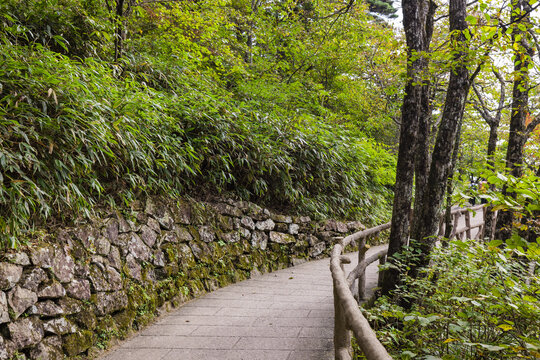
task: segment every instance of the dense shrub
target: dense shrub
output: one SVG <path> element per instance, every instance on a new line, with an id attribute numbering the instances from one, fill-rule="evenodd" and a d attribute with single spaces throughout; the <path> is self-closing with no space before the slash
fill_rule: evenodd
<path id="1" fill-rule="evenodd" d="M 516 246 L 509 240 L 504 250 L 500 246 L 502 241 L 495 241 L 489 244 L 482 244 L 472 241 L 451 241 L 449 247 L 437 249 L 432 256 L 432 265 L 417 279 L 406 277 L 394 294 L 406 307 L 396 305 L 392 298 L 380 297 L 374 307 L 368 310 L 368 318 L 377 332 L 378 337 L 395 358 L 404 359 L 416 358 L 429 359 L 479 359 L 536 358 L 540 357 L 540 342 L 538 338 L 540 331 L 540 276 L 538 270 L 531 272 L 532 264 L 538 264 L 540 253 L 540 239 L 537 243 L 530 243 L 527 248 Z M 408 261 L 414 258 L 415 254 L 406 251 L 399 264 L 406 273 Z"/>
<path id="2" fill-rule="evenodd" d="M 158 66 L 148 70 L 140 59 L 124 59 L 121 68 L 95 59 L 74 60 L 36 44 L 29 46 L 16 45 L 4 38 L 0 79 L 2 86 L 0 105 L 0 197 L 1 233 L 8 234 L 12 245 L 17 242 L 16 233 L 52 216 L 68 219 L 86 214 L 98 203 L 120 204 L 144 193 L 168 193 L 172 195 L 197 190 L 228 192 L 245 199 L 258 200 L 275 207 L 291 207 L 317 215 L 364 216 L 375 223 L 387 214 L 390 193 L 387 188 L 393 181 L 394 157 L 377 145 L 351 130 L 333 128 L 314 117 L 292 124 L 280 118 L 261 113 L 247 104 L 235 101 L 203 73 L 196 74 L 188 71 L 160 71 Z M 155 87 L 168 90 L 158 90 L 148 85 L 159 82 Z"/>
<path id="3" fill-rule="evenodd" d="M 120 206 L 146 194 L 209 194 L 221 193 L 319 217 L 327 215 L 358 218 L 369 224 L 388 219 L 395 160 L 391 153 L 358 130 L 352 110 L 367 106 L 377 89 L 365 90 L 367 81 L 353 73 L 369 74 L 357 56 L 373 58 L 380 55 L 362 53 L 370 48 L 371 35 L 376 43 L 387 39 L 393 32 L 370 22 L 360 6 L 339 20 L 340 25 L 317 14 L 333 13 L 335 5 L 324 4 L 296 7 L 292 2 L 269 3 L 258 11 L 253 4 L 224 1 L 170 2 L 125 2 L 121 16 L 114 9 L 115 1 L 87 0 L 7 0 L 0 4 L 0 199 L 0 232 L 12 247 L 21 241 L 20 236 L 35 227 L 89 215 L 96 206 Z M 361 121 L 386 118 L 388 102 L 383 95 Z M 400 88 L 395 79 L 402 69 L 398 63 L 379 73 Z M 329 103 L 343 92 L 351 93 L 347 107 Z M 336 78 L 345 73 L 350 85 L 346 90 L 336 85 Z M 257 40 L 255 45 L 246 43 L 251 33 Z M 113 56 L 121 38 L 122 51 Z M 349 46 L 349 42 L 362 42 L 362 47 Z M 392 133 L 396 129 L 383 124 Z M 380 52 L 387 57 L 392 51 Z"/>
<path id="4" fill-rule="evenodd" d="M 1 22 L 0 30 L 4 30 L 9 39 L 14 43 L 25 45 L 37 43 L 47 47 L 54 51 L 74 57 L 99 56 L 105 51 L 104 42 L 110 39 L 109 33 L 112 28 L 109 22 L 99 20 L 108 16 L 106 8 L 101 0 L 5 0 L 0 5 L 0 14 Z"/>

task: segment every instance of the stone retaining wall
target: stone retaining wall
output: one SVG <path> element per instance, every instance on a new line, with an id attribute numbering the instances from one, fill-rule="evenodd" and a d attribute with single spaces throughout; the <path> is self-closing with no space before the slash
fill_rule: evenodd
<path id="1" fill-rule="evenodd" d="M 328 255 L 335 238 L 364 228 L 359 222 L 344 223 L 335 221 L 314 222 L 308 217 L 294 217 L 273 213 L 252 203 L 227 201 L 213 203 L 189 201 L 180 201 L 173 204 L 150 198 L 145 204 L 134 202 L 128 217 L 117 214 L 108 215 L 76 228 L 63 229 L 18 251 L 4 254 L 0 262 L 0 358 L 61 359 L 65 357 L 93 357 L 98 351 L 110 345 L 111 340 L 126 337 L 131 331 L 139 329 L 148 323 L 163 310 L 167 310 L 203 293 L 252 276 Z"/>

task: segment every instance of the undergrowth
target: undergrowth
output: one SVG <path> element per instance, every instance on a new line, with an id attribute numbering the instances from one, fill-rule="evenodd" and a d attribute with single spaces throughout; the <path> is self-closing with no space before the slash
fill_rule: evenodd
<path id="1" fill-rule="evenodd" d="M 494 241 L 489 244 L 480 244 L 474 241 L 452 241 L 447 248 L 436 249 L 432 256 L 432 265 L 417 279 L 406 276 L 392 297 L 380 297 L 373 308 L 367 310 L 367 316 L 379 339 L 395 359 L 509 359 L 526 358 L 531 359 L 540 357 L 540 276 L 538 270 L 540 251 L 539 243 L 530 243 L 528 247 L 514 246 L 510 241 L 504 249 L 500 247 L 502 241 Z M 405 250 L 402 261 L 396 264 L 407 274 L 407 263 L 416 256 L 409 250 Z M 536 264 L 536 271 L 531 272 L 531 264 Z M 396 304 L 410 304 L 402 307 Z"/>
<path id="2" fill-rule="evenodd" d="M 329 125 L 322 117 L 308 114 L 292 119 L 265 112 L 252 103 L 238 99 L 215 79 L 214 73 L 188 66 L 180 59 L 164 59 L 145 54 L 129 54 L 115 64 L 95 57 L 69 57 L 38 41 L 21 41 L 30 31 L 13 17 L 5 14 L 2 19 L 0 66 L 0 230 L 2 246 L 16 247 L 30 230 L 54 219 L 69 221 L 81 216 L 89 216 L 97 206 L 123 206 L 139 196 L 149 194 L 167 194 L 174 197 L 189 192 L 223 193 L 280 208 L 287 208 L 317 216 L 361 217 L 369 225 L 387 218 L 389 212 L 395 160 L 393 155 L 355 129 Z M 63 37 L 53 37 L 48 40 L 63 45 Z"/>

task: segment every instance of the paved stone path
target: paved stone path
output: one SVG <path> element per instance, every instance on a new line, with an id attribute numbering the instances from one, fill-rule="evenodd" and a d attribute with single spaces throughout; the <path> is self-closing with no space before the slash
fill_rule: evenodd
<path id="1" fill-rule="evenodd" d="M 122 359 L 137 360 L 210 360 L 214 359 L 249 360 L 301 360 L 333 360 L 333 295 L 331 275 L 329 269 L 329 258 L 302 264 L 298 266 L 267 274 L 223 288 L 191 301 L 165 316 L 133 337 L 105 354 L 102 360 L 118 360 Z M 377 265 L 373 264 L 367 268 L 366 288 L 371 289 L 377 285 Z M 353 264 L 348 265 L 349 271 L 357 262 L 357 253 L 349 254 Z M 368 253 L 379 250 L 382 246 L 369 249 Z"/>

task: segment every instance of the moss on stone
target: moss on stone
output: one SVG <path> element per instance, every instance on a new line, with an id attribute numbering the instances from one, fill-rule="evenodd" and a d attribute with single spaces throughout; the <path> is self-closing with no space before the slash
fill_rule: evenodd
<path id="1" fill-rule="evenodd" d="M 306 242 L 308 241 L 298 241 L 294 244 L 293 248 L 295 253 L 296 253 L 299 255 L 305 253 L 309 246 L 310 245 Z"/>
<path id="2" fill-rule="evenodd" d="M 200 242 L 200 235 L 198 230 L 195 226 L 191 225 L 187 228 L 192 237 L 193 237 L 193 241 L 198 242 L 196 243 Z"/>
<path id="3" fill-rule="evenodd" d="M 94 331 L 97 337 L 97 342 L 96 346 L 103 349 L 107 347 L 109 342 L 111 338 L 118 336 L 118 329 L 114 320 L 111 315 L 106 315 L 98 320 L 97 326 Z"/>
<path id="4" fill-rule="evenodd" d="M 225 274 L 228 270 L 234 266 L 229 258 L 222 258 L 212 264 L 212 266 L 211 271 L 217 274 Z"/>
<path id="5" fill-rule="evenodd" d="M 275 271 L 279 269 L 279 266 L 277 262 L 273 261 L 269 263 L 270 271 Z"/>
<path id="6" fill-rule="evenodd" d="M 196 261 L 191 251 L 187 245 L 180 250 L 179 258 L 180 256 L 179 263 L 180 269 L 186 274 L 187 270 L 195 266 L 196 265 Z"/>
<path id="7" fill-rule="evenodd" d="M 281 253 L 282 248 L 280 244 L 274 243 L 270 243 L 268 246 L 269 250 L 270 251 L 268 251 L 271 258 L 277 259 L 279 254 Z"/>
<path id="8" fill-rule="evenodd" d="M 181 289 L 184 285 L 185 287 L 187 277 L 184 272 L 179 274 L 174 279 L 175 287 L 179 289 Z"/>
<path id="9" fill-rule="evenodd" d="M 160 278 L 162 279 L 176 276 L 180 271 L 180 266 L 176 263 L 171 263 L 160 269 L 159 270 Z M 156 272 L 156 275 L 158 275 L 158 272 Z"/>
<path id="10" fill-rule="evenodd" d="M 243 239 L 241 242 L 242 248 L 244 253 L 248 253 L 253 251 L 253 248 L 251 244 L 247 239 Z"/>
<path id="11" fill-rule="evenodd" d="M 179 259 L 179 252 L 178 248 L 175 244 L 169 243 L 165 244 L 161 247 L 165 254 L 167 263 L 177 264 Z"/>
<path id="12" fill-rule="evenodd" d="M 132 329 L 133 324 L 136 314 L 133 310 L 128 309 L 118 313 L 113 316 L 114 321 L 118 330 L 118 334 L 121 339 L 125 338 L 129 334 Z"/>
<path id="13" fill-rule="evenodd" d="M 253 268 L 252 260 L 250 256 L 248 255 L 241 255 L 237 258 L 236 265 L 237 267 L 241 269 L 251 271 Z"/>
<path id="14" fill-rule="evenodd" d="M 81 312 L 73 315 L 69 317 L 69 319 L 74 321 L 81 327 L 85 329 L 92 330 L 94 330 L 97 325 L 97 318 L 93 310 L 85 310 Z"/>
<path id="15" fill-rule="evenodd" d="M 213 257 L 211 253 L 205 253 L 207 254 L 202 254 L 200 258 L 200 262 L 209 265 L 213 263 Z"/>
<path id="16" fill-rule="evenodd" d="M 204 285 L 201 280 L 197 279 L 192 279 L 187 281 L 187 285 L 190 290 L 190 293 L 195 297 L 196 297 L 204 293 L 205 289 Z"/>
<path id="17" fill-rule="evenodd" d="M 229 245 L 223 246 L 218 243 L 212 243 L 208 245 L 211 250 L 212 254 L 212 258 L 216 261 L 217 261 L 228 255 L 228 253 Z"/>
<path id="18" fill-rule="evenodd" d="M 253 265 L 258 267 L 264 264 L 265 262 L 265 257 L 260 250 L 256 250 L 258 251 L 254 251 L 251 256 L 253 264 Z"/>
<path id="19" fill-rule="evenodd" d="M 141 315 L 137 315 L 135 319 L 134 320 L 134 326 L 139 330 L 143 328 L 147 325 L 150 324 L 155 317 L 156 316 L 153 312 L 151 313 L 145 313 Z"/>
<path id="20" fill-rule="evenodd" d="M 191 206 L 191 210 L 192 224 L 199 225 L 203 225 L 209 222 L 208 221 L 208 220 L 213 218 L 214 216 L 213 212 L 212 212 L 203 204 L 198 202 L 194 202 L 190 204 Z"/>
<path id="21" fill-rule="evenodd" d="M 217 229 L 220 230 L 218 229 L 225 231 L 232 231 L 234 228 L 233 221 L 231 217 L 219 214 L 217 216 Z"/>
<path id="22" fill-rule="evenodd" d="M 201 264 L 198 264 L 195 268 L 191 269 L 189 273 L 190 277 L 194 279 L 208 279 L 210 276 L 210 268 Z"/>
<path id="23" fill-rule="evenodd" d="M 235 270 L 232 274 L 233 282 L 237 282 L 245 280 L 249 278 L 249 272 L 247 272 L 240 270 Z"/>
<path id="24" fill-rule="evenodd" d="M 65 336 L 63 340 L 63 348 L 69 357 L 73 357 L 85 351 L 95 344 L 96 340 L 96 337 L 94 333 L 88 330 L 84 330 Z"/>
<path id="25" fill-rule="evenodd" d="M 241 242 L 237 243 L 234 243 L 229 245 L 230 252 L 228 253 L 231 255 L 238 256 L 243 254 L 244 252 L 243 246 Z"/>
<path id="26" fill-rule="evenodd" d="M 153 288 L 144 288 L 143 286 L 136 284 L 132 284 L 128 292 L 128 309 L 135 311 L 137 320 L 138 322 L 138 318 L 144 316 L 148 314 L 153 314 L 156 309 L 156 304 L 157 294 Z"/>
<path id="27" fill-rule="evenodd" d="M 180 289 L 176 285 L 174 279 L 170 278 L 157 283 L 159 284 L 156 287 L 156 291 L 158 295 L 157 298 L 157 306 L 160 307 L 164 304 L 165 301 L 169 300 L 178 295 Z"/>
<path id="28" fill-rule="evenodd" d="M 228 275 L 224 274 L 217 276 L 217 280 L 220 287 L 224 287 L 230 284 L 231 282 L 230 278 Z"/>

